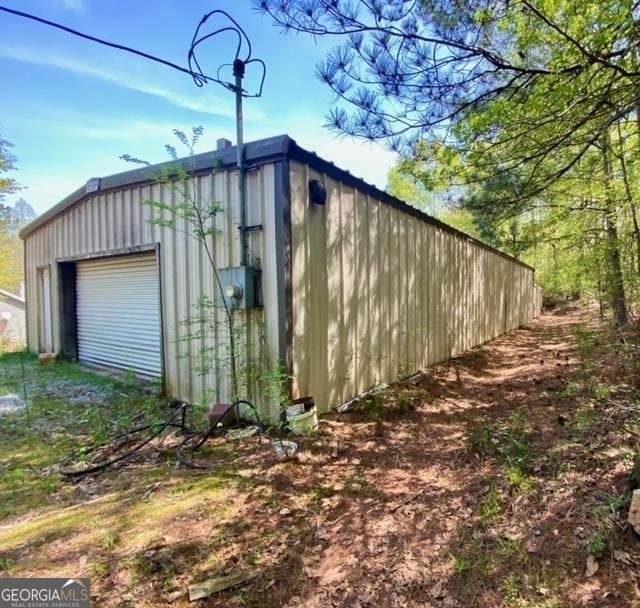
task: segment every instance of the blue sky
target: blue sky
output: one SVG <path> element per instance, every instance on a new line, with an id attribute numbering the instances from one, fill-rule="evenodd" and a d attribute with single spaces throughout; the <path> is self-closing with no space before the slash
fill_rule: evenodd
<path id="1" fill-rule="evenodd" d="M 171 129 L 190 130 L 191 126 L 202 125 L 206 131 L 198 151 L 213 149 L 219 136 L 235 140 L 233 95 L 215 83 L 197 89 L 190 77 L 140 58 L 85 41 L 30 21 L 0 12 L 0 70 L 7 86 L 0 98 L 0 135 L 14 144 L 19 166 L 15 176 L 26 189 L 20 192 L 39 214 L 93 177 L 98 177 L 132 168 L 118 158 L 123 152 L 154 162 L 167 160 L 164 143 L 177 143 Z M 83 0 L 1 0 L 5 6 L 32 13 L 103 38 L 143 50 L 182 65 L 186 65 L 186 54 L 194 29 L 204 13 L 219 8 L 229 11 L 245 28 L 253 44 L 255 56 L 265 60 L 268 69 L 263 98 L 245 102 L 245 137 L 248 141 L 287 132 L 303 146 L 383 188 L 395 155 L 367 143 L 336 138 L 323 125 L 332 94 L 314 76 L 314 67 L 329 47 L 329 41 L 315 41 L 308 37 L 282 34 L 268 19 L 255 13 L 249 0 L 165 0 L 161 1 Z M 214 74 L 219 64 L 233 59 L 234 43 L 230 36 L 202 46 L 198 56 L 205 72 Z M 248 90 L 252 85 L 252 74 L 248 74 L 245 84 Z"/>

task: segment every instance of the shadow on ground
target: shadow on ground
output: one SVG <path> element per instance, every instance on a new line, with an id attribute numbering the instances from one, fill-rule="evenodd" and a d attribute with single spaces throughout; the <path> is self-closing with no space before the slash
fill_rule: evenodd
<path id="1" fill-rule="evenodd" d="M 171 470 L 172 463 L 147 463 L 150 471 L 165 471 L 145 486 L 138 465 L 111 474 L 108 489 L 125 482 L 112 497 L 99 485 L 94 504 L 77 501 L 71 510 L 23 518 L 0 528 L 1 562 L 12 575 L 91 573 L 97 606 L 187 606 L 187 585 L 212 577 L 253 570 L 258 574 L 250 583 L 207 599 L 202 605 L 268 607 L 497 607 L 622 606 L 636 601 L 637 542 L 622 521 L 635 440 L 622 424 L 636 424 L 633 388 L 606 375 L 605 365 L 587 367 L 574 328 L 596 325 L 590 311 L 576 308 L 546 315 L 526 327 L 427 371 L 410 383 L 395 387 L 383 395 L 382 410 L 362 408 L 324 418 L 319 434 L 302 440 L 297 461 L 275 462 L 268 444 L 212 444 L 210 455 L 218 458 L 220 466 L 205 474 Z M 595 556 L 599 571 L 588 578 L 585 571 L 588 554 Z"/>

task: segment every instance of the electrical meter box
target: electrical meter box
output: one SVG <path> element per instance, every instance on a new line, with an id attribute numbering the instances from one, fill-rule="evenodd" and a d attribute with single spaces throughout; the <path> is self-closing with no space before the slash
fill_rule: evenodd
<path id="1" fill-rule="evenodd" d="M 227 307 L 231 309 L 249 309 L 262 306 L 261 290 L 260 279 L 262 270 L 247 266 L 232 267 L 218 269 L 218 273 L 222 287 L 224 301 Z"/>

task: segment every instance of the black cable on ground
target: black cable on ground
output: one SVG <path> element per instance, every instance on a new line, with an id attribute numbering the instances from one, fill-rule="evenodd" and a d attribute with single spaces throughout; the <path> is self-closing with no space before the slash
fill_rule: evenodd
<path id="1" fill-rule="evenodd" d="M 190 451 L 194 453 L 198 451 L 201 447 L 218 429 L 217 424 L 231 411 L 241 405 L 245 405 L 251 408 L 255 415 L 258 428 L 258 436 L 260 443 L 262 439 L 263 427 L 257 409 L 254 404 L 246 400 L 237 400 L 226 409 L 210 426 Z M 200 465 L 185 457 L 182 451 L 188 443 L 195 436 L 193 435 L 185 438 L 180 444 L 176 450 L 176 456 L 179 463 L 189 468 L 200 470 L 206 470 L 210 467 L 206 465 Z"/>
<path id="2" fill-rule="evenodd" d="M 98 472 L 119 462 L 121 462 L 130 457 L 161 434 L 167 428 L 173 425 L 173 421 L 180 415 L 187 406 L 183 404 L 169 416 L 166 421 L 160 424 L 158 430 L 154 432 L 148 437 L 123 454 L 98 464 L 80 469 L 61 469 L 60 473 L 66 477 L 75 478 Z M 124 437 L 145 430 L 155 425 L 152 424 L 148 425 L 144 425 L 119 436 Z"/>
<path id="3" fill-rule="evenodd" d="M 113 440 L 118 441 L 139 433 L 153 428 L 158 424 L 158 429 L 144 440 L 138 443 L 132 448 L 120 455 L 100 463 L 79 469 L 59 469 L 62 475 L 71 478 L 77 478 L 98 472 L 125 460 L 133 455 L 170 427 L 180 428 L 187 435 L 176 449 L 176 456 L 179 463 L 189 468 L 203 470 L 207 470 L 208 466 L 195 463 L 184 456 L 182 450 L 189 442 L 199 435 L 202 435 L 190 451 L 197 452 L 208 439 L 218 430 L 218 424 L 222 419 L 229 412 L 241 405 L 245 405 L 253 410 L 257 422 L 259 443 L 262 439 L 263 427 L 257 409 L 254 404 L 246 400 L 237 400 L 227 408 L 209 428 L 201 434 L 188 429 L 185 424 L 185 419 L 187 404 L 182 402 L 175 402 L 171 405 L 177 409 L 162 423 L 152 423 L 138 426 L 126 432 L 115 436 Z M 180 423 L 174 422 L 180 415 Z"/>

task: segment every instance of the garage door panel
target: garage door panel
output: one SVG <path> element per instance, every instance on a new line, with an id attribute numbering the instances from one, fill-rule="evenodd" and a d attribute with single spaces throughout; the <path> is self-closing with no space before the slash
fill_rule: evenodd
<path id="1" fill-rule="evenodd" d="M 162 371 L 159 288 L 155 253 L 87 261 L 78 263 L 76 276 L 78 349 L 79 360 L 85 363 L 132 371 L 142 376 L 161 377 Z"/>

